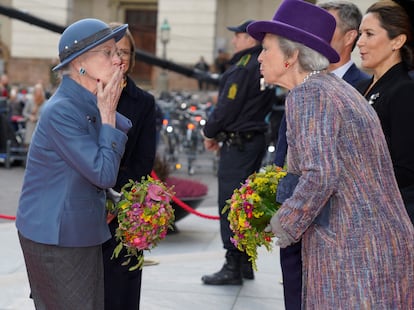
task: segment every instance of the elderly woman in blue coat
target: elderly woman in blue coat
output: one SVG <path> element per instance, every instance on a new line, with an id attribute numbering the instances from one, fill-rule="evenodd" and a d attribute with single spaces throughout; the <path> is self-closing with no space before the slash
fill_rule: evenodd
<path id="1" fill-rule="evenodd" d="M 30 146 L 21 195 L 17 212 L 16 224 L 24 257 L 33 300 L 37 309 L 79 309 L 92 310 L 104 308 L 103 270 L 101 245 L 111 237 L 106 221 L 105 202 L 105 189 L 114 186 L 127 139 L 126 133 L 131 126 L 129 120 L 116 112 L 118 102 L 122 88 L 123 70 L 116 43 L 125 33 L 127 25 L 122 25 L 113 30 L 105 23 L 96 19 L 84 19 L 71 24 L 62 34 L 59 44 L 60 63 L 53 70 L 61 70 L 62 78 L 60 86 L 44 107 Z"/>
<path id="2" fill-rule="evenodd" d="M 334 75 L 326 72 L 329 63 L 338 61 L 339 57 L 330 44 L 335 28 L 335 20 L 331 14 L 305 1 L 284 0 L 271 21 L 258 21 L 248 26 L 248 32 L 255 38 L 262 41 L 263 50 L 258 57 L 262 74 L 267 83 L 280 85 L 289 89 L 286 99 L 287 141 L 288 145 L 287 163 L 289 175 L 279 184 L 277 200 L 283 203 L 270 222 L 271 229 L 278 238 L 276 244 L 285 247 L 302 239 L 303 280 L 302 295 L 302 309 L 414 309 L 414 229 L 406 210 L 394 174 L 391 158 L 377 113 L 353 87 Z"/>

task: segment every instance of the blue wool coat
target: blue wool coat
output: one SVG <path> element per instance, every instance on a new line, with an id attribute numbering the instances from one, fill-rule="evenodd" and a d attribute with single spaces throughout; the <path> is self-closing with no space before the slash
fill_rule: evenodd
<path id="1" fill-rule="evenodd" d="M 96 96 L 65 75 L 60 86 L 44 107 L 30 147 L 20 200 L 17 212 L 16 223 L 17 228 L 24 237 L 39 243 L 76 247 L 99 245 L 111 237 L 106 223 L 105 204 L 105 189 L 115 185 L 121 158 L 127 141 L 127 133 L 108 125 L 102 125 L 99 111 L 97 107 Z M 117 114 L 117 127 L 122 122 L 125 132 L 130 128 L 130 121 Z"/>
<path id="2" fill-rule="evenodd" d="M 299 182 L 292 196 L 283 203 L 278 213 L 282 227 L 296 240 L 302 239 L 303 281 L 302 309 L 414 309 L 414 229 L 407 214 L 397 185 L 389 152 L 377 114 L 356 89 L 332 74 L 317 74 L 290 91 L 286 99 L 286 111 L 289 172 L 300 175 Z M 331 204 L 328 225 L 318 225 L 313 222 L 329 199 Z"/>

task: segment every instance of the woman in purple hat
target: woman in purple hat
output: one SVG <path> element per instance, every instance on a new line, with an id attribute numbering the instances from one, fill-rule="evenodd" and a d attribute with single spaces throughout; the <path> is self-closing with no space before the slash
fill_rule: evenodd
<path id="1" fill-rule="evenodd" d="M 123 25 L 113 30 L 105 23 L 96 19 L 83 19 L 69 26 L 62 34 L 59 44 L 60 63 L 53 70 L 61 70 L 62 80 L 55 94 L 43 105 L 42 112 L 30 144 L 26 169 L 17 214 L 16 223 L 23 252 L 32 295 L 36 309 L 68 309 L 99 310 L 104 309 L 103 263 L 101 245 L 111 237 L 106 220 L 105 204 L 106 198 L 105 189 L 115 185 L 122 155 L 125 148 L 130 121 L 116 112 L 117 105 L 122 89 L 123 69 L 116 42 L 124 36 L 127 25 Z"/>
<path id="2" fill-rule="evenodd" d="M 271 21 L 258 21 L 248 26 L 248 33 L 262 42 L 263 50 L 258 57 L 265 82 L 286 87 L 289 91 L 286 100 L 287 137 L 288 147 L 287 163 L 289 174 L 279 186 L 276 199 L 283 203 L 280 209 L 273 217 L 269 226 L 278 238 L 276 244 L 283 248 L 302 239 L 303 278 L 302 309 L 414 309 L 414 229 L 406 212 L 393 171 L 392 163 L 381 126 L 375 111 L 354 88 L 339 78 L 326 72 L 329 63 L 338 61 L 339 57 L 330 44 L 335 28 L 335 20 L 331 14 L 307 2 L 295 0 L 284 0 Z M 281 190 L 292 188 L 290 193 Z"/>

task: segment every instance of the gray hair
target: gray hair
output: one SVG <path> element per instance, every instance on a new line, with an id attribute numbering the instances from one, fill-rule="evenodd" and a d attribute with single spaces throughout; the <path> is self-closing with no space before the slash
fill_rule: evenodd
<path id="1" fill-rule="evenodd" d="M 358 7 L 354 3 L 347 1 L 329 1 L 324 3 L 318 4 L 318 6 L 326 10 L 331 11 L 336 11 L 339 19 L 337 26 L 342 32 L 346 32 L 350 30 L 354 30 L 359 31 L 359 27 L 362 19 L 362 14 Z"/>
<path id="2" fill-rule="evenodd" d="M 279 45 L 280 49 L 285 55 L 289 57 L 293 55 L 293 53 L 297 50 L 299 51 L 298 58 L 299 64 L 302 70 L 307 71 L 326 70 L 330 63 L 326 56 L 324 56 L 318 52 L 300 43 L 292 41 L 288 39 L 282 37 L 278 37 Z"/>
<path id="3" fill-rule="evenodd" d="M 338 19 L 337 20 L 337 28 L 343 33 L 353 30 L 357 31 L 359 34 L 359 28 L 362 18 L 362 14 L 358 7 L 354 3 L 347 1 L 329 1 L 324 3 L 318 4 L 318 6 L 328 11 L 336 11 Z M 355 47 L 358 37 L 356 36 L 352 49 Z"/>

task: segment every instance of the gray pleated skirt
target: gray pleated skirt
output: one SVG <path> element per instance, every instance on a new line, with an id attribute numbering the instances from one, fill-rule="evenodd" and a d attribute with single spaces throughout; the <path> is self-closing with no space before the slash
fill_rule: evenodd
<path id="1" fill-rule="evenodd" d="M 103 263 L 101 246 L 83 247 L 62 247 L 37 243 L 30 240 L 24 237 L 19 233 L 20 242 L 24 257 L 33 300 L 37 310 L 100 310 L 104 309 Z"/>

